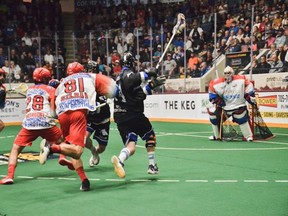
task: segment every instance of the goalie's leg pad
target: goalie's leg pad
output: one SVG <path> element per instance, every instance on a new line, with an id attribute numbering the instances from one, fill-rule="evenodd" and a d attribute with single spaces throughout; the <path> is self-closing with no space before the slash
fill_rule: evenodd
<path id="1" fill-rule="evenodd" d="M 130 142 L 132 141 L 136 143 L 137 143 L 138 137 L 135 133 L 132 132 L 128 134 L 127 137 L 125 145 Z"/>
<path id="2" fill-rule="evenodd" d="M 240 125 L 239 126 L 241 131 L 243 135 L 244 138 L 245 136 L 246 140 L 252 139 L 253 141 L 253 134 L 251 130 L 250 126 L 248 122 L 246 122 Z"/>
<path id="3" fill-rule="evenodd" d="M 208 109 L 207 109 L 209 116 L 210 121 L 212 125 L 216 125 L 218 126 L 220 122 L 222 110 L 221 109 L 217 109 L 213 112 L 212 112 Z"/>
<path id="4" fill-rule="evenodd" d="M 232 113 L 233 121 L 239 124 L 240 125 L 245 123 L 248 122 L 248 117 L 249 119 L 247 108 L 241 107 L 237 110 Z"/>

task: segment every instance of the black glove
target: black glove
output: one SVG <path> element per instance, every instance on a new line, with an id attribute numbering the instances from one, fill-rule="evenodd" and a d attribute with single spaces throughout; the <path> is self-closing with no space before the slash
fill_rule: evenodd
<path id="1" fill-rule="evenodd" d="M 155 68 L 151 68 L 146 71 L 146 72 L 149 78 L 153 77 L 156 78 L 157 78 L 158 74 L 158 69 Z"/>
<path id="2" fill-rule="evenodd" d="M 156 78 L 153 77 L 148 83 L 148 85 L 149 85 L 151 89 L 155 89 L 155 88 L 160 86 L 164 84 L 165 84 L 166 79 L 165 75 L 162 75 Z"/>

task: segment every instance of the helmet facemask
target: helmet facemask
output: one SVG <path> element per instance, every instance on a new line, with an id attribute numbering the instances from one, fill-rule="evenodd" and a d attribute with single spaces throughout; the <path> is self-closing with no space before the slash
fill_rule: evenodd
<path id="1" fill-rule="evenodd" d="M 227 66 L 224 70 L 224 77 L 226 82 L 228 83 L 232 82 L 234 73 L 233 67 L 232 69 L 230 66 Z"/>

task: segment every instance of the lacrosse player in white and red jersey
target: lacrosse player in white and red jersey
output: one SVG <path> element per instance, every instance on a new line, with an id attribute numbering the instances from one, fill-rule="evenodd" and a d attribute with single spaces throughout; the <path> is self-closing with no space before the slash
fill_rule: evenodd
<path id="1" fill-rule="evenodd" d="M 79 160 L 84 150 L 86 137 L 86 117 L 87 111 L 92 111 L 96 110 L 96 96 L 97 94 L 112 98 L 118 94 L 118 88 L 114 80 L 107 76 L 100 74 L 84 73 L 84 68 L 79 62 L 72 62 L 67 67 L 67 77 L 62 80 L 56 91 L 56 111 L 61 128 L 65 141 L 58 145 L 52 144 L 43 140 L 41 143 L 41 150 L 39 160 L 41 164 L 45 163 L 49 154 L 52 153 L 57 153 L 72 157 L 71 161 L 82 182 L 80 190 L 86 191 L 90 190 L 90 183 L 84 172 L 82 160 Z"/>
<path id="2" fill-rule="evenodd" d="M 209 87 L 209 100 L 217 106 L 215 112 L 209 112 L 210 121 L 212 125 L 214 136 L 208 138 L 211 140 L 215 140 L 219 138 L 219 129 L 221 120 L 221 116 L 222 108 L 228 117 L 232 116 L 234 122 L 238 123 L 240 127 L 242 134 L 246 141 L 253 141 L 253 135 L 249 123 L 249 119 L 246 101 L 247 101 L 251 104 L 256 104 L 254 87 L 252 83 L 243 75 L 234 75 L 234 70 L 228 65 L 224 70 L 224 77 L 214 79 L 210 82 Z"/>
<path id="3" fill-rule="evenodd" d="M 55 113 L 55 89 L 52 87 L 47 85 L 51 77 L 51 72 L 44 68 L 36 68 L 33 73 L 33 77 L 35 85 L 29 88 L 28 89 L 26 95 L 26 114 L 22 124 L 22 128 L 18 134 L 16 138 L 12 147 L 11 152 L 9 156 L 8 169 L 8 176 L 0 180 L 0 184 L 13 184 L 14 180 L 14 175 L 17 164 L 17 157 L 20 152 L 27 146 L 31 146 L 33 141 L 40 137 L 47 139 L 51 143 L 61 142 L 63 139 L 61 130 L 57 127 L 54 119 Z"/>

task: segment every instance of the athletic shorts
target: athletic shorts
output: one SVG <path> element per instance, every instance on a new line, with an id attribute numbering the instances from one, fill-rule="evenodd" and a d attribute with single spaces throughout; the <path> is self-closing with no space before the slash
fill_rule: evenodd
<path id="1" fill-rule="evenodd" d="M 53 126 L 52 128 L 37 130 L 29 130 L 22 127 L 22 128 L 18 134 L 14 141 L 14 144 L 21 146 L 31 146 L 33 141 L 37 139 L 39 137 L 43 137 L 41 138 L 45 139 L 50 143 L 54 143 L 62 136 L 62 132 L 61 131 L 57 126 Z"/>
<path id="2" fill-rule="evenodd" d="M 107 146 L 109 137 L 110 126 L 110 122 L 106 122 L 108 123 L 99 124 L 99 125 L 88 123 L 87 125 L 87 129 L 85 130 L 91 134 L 93 134 L 93 139 L 97 141 L 99 145 Z"/>
<path id="3" fill-rule="evenodd" d="M 68 111 L 63 113 L 58 116 L 58 118 L 61 128 L 65 141 L 71 144 L 78 145 L 83 147 L 85 146 L 86 134 L 86 117 L 87 111 L 83 109 L 84 110 L 80 110 Z"/>
<path id="4" fill-rule="evenodd" d="M 143 115 L 141 115 L 129 120 L 122 123 L 118 123 L 117 126 L 119 132 L 123 142 L 125 145 L 128 137 L 128 134 L 132 132 L 141 137 L 142 140 L 147 140 L 150 135 L 155 133 L 150 122 L 148 118 Z"/>

